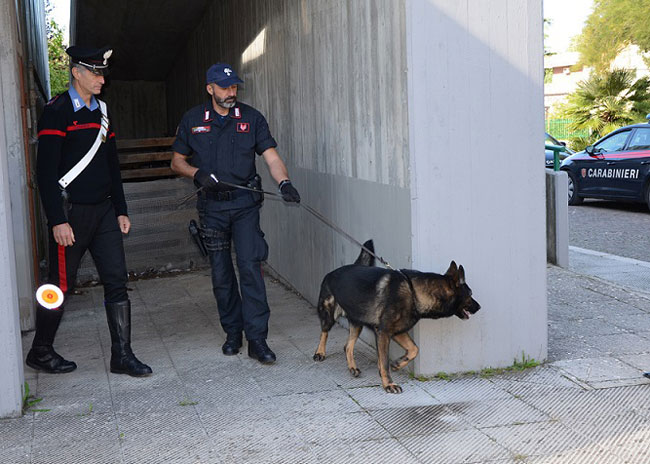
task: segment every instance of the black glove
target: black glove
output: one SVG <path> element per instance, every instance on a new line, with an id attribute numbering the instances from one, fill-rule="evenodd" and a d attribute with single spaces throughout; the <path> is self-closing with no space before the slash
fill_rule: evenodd
<path id="1" fill-rule="evenodd" d="M 197 188 L 202 188 L 206 191 L 217 192 L 221 192 L 233 190 L 231 187 L 227 186 L 220 182 L 218 180 L 213 174 L 203 170 L 199 168 L 196 172 L 194 176 L 194 183 Z"/>
<path id="2" fill-rule="evenodd" d="M 287 179 L 282 181 L 279 185 L 279 191 L 281 194 L 284 201 L 289 202 L 293 202 L 300 203 L 300 196 L 297 190 L 292 185 L 290 180 Z"/>

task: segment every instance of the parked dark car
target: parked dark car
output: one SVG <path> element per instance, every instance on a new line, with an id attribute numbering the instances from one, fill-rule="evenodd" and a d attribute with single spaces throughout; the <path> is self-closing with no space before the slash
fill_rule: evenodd
<path id="1" fill-rule="evenodd" d="M 567 147 L 564 142 L 559 141 L 549 134 L 545 132 L 545 145 L 549 145 L 564 146 L 567 152 L 560 152 L 559 157 L 561 161 L 575 152 Z M 554 154 L 553 150 L 545 149 L 545 167 L 552 169 L 554 166 Z"/>
<path id="2" fill-rule="evenodd" d="M 564 159 L 560 169 L 568 173 L 568 201 L 570 205 L 580 204 L 584 198 L 594 198 L 640 202 L 646 202 L 650 208 L 650 115 L 648 115 L 648 123 L 631 125 L 615 130 L 584 150 Z"/>

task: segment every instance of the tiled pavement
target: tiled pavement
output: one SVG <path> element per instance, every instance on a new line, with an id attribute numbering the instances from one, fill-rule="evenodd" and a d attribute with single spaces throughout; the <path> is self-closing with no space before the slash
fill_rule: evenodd
<path id="1" fill-rule="evenodd" d="M 0 420 L 0 463 L 328 463 L 650 463 L 650 383 L 639 375 L 650 364 L 650 294 L 581 274 L 575 266 L 569 271 L 549 266 L 549 363 L 523 372 L 485 377 L 474 375 L 445 380 L 418 381 L 401 372 L 393 377 L 405 388 L 402 395 L 386 395 L 379 385 L 374 349 L 360 342 L 357 346 L 357 360 L 363 375 L 356 379 L 348 375 L 342 349 L 347 332 L 337 325 L 330 334 L 328 359 L 316 364 L 311 359 L 318 340 L 319 326 L 314 307 L 276 281 L 267 277 L 268 296 L 272 309 L 269 344 L 279 356 L 274 366 L 263 366 L 243 354 L 226 358 L 219 350 L 224 337 L 218 321 L 208 275 L 205 271 L 131 283 L 135 353 L 154 368 L 153 377 L 138 379 L 107 373 L 110 350 L 108 329 L 101 305 L 102 288 L 90 288 L 70 300 L 55 346 L 60 353 L 80 365 L 74 373 L 63 375 L 38 374 L 26 366 L 25 373 L 32 393 L 42 401 L 21 418 Z M 23 335 L 24 348 L 30 347 L 32 333 Z"/>

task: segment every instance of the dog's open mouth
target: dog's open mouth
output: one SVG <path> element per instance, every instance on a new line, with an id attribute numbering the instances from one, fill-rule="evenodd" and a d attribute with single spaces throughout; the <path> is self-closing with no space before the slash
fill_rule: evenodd
<path id="1" fill-rule="evenodd" d="M 467 310 L 463 309 L 460 318 L 461 316 L 461 319 L 465 320 L 470 318 L 470 314 Z"/>

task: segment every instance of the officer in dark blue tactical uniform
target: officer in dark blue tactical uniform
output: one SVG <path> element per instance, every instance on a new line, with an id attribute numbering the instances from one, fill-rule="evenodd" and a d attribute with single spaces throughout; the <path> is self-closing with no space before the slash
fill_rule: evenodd
<path id="1" fill-rule="evenodd" d="M 138 376 L 151 375 L 152 369 L 135 358 L 131 348 L 131 306 L 127 293 L 127 273 L 122 238 L 130 228 L 115 141 L 106 105 L 95 96 L 100 95 L 112 50 L 107 47 L 100 49 L 73 46 L 66 50 L 71 60 L 72 81 L 69 90 L 52 99 L 45 108 L 38 125 L 37 177 L 40 197 L 47 217 L 49 229 L 49 281 L 68 295 L 74 284 L 79 264 L 86 251 L 90 251 L 104 287 L 105 308 L 112 342 L 110 372 Z M 76 364 L 65 359 L 53 350 L 53 342 L 63 315 L 63 308 L 52 310 L 39 306 L 36 311 L 36 334 L 26 360 L 27 365 L 35 369 L 51 373 L 67 373 L 77 368 Z"/>
<path id="2" fill-rule="evenodd" d="M 248 355 L 265 364 L 274 363 L 276 356 L 266 343 L 268 328 L 269 310 L 261 266 L 268 254 L 268 246 L 259 225 L 259 210 L 261 206 L 261 195 L 252 192 L 223 185 L 219 180 L 243 186 L 260 186 L 255 166 L 255 153 L 262 156 L 285 201 L 300 202 L 300 196 L 290 181 L 286 167 L 276 151 L 276 143 L 262 114 L 255 109 L 237 101 L 238 84 L 243 82 L 229 65 L 217 62 L 207 70 L 206 89 L 211 97 L 210 101 L 190 109 L 182 118 L 173 147 L 172 169 L 181 175 L 192 178 L 199 189 L 197 204 L 201 225 L 201 232 L 211 261 L 213 290 L 217 303 L 221 324 L 228 338 L 221 349 L 225 355 L 236 355 L 242 345 L 242 329 L 248 342 Z M 235 247 L 240 280 L 239 286 L 234 270 L 230 251 L 231 239 Z"/>

